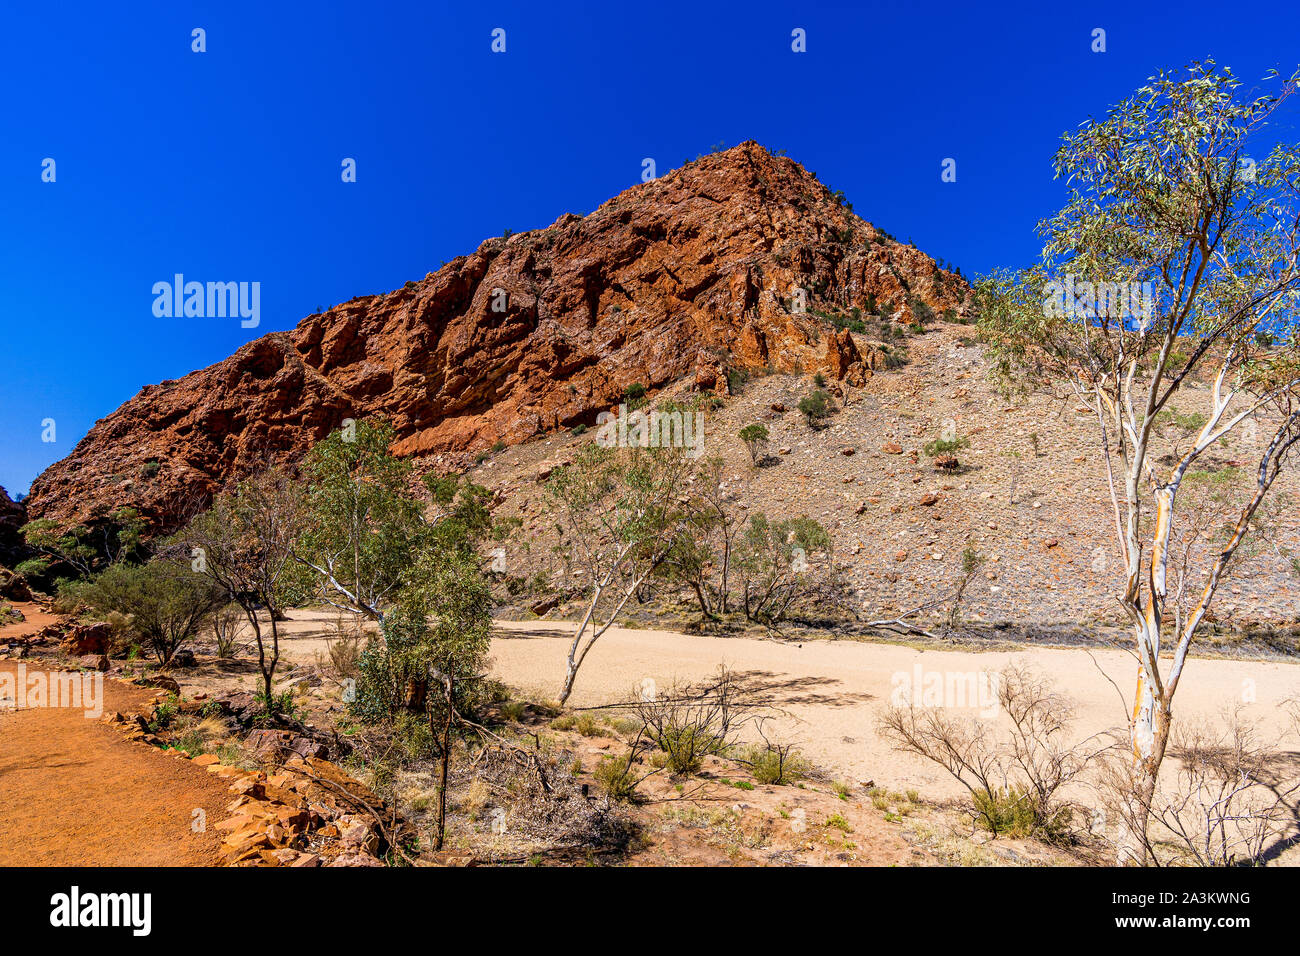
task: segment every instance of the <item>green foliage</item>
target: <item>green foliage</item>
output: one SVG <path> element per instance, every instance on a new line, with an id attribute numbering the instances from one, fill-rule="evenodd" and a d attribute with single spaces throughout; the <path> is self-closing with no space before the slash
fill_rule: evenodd
<path id="1" fill-rule="evenodd" d="M 633 383 L 625 388 L 624 393 L 624 398 L 629 410 L 634 410 L 640 407 L 644 402 L 647 392 L 646 386 L 639 383 Z"/>
<path id="2" fill-rule="evenodd" d="M 473 710 L 479 702 L 481 690 L 476 680 L 484 672 L 489 644 L 491 596 L 489 587 L 473 555 L 461 550 L 429 547 L 417 553 L 408 585 L 402 590 L 394 607 L 383 616 L 381 635 L 368 641 L 358 664 L 359 673 L 352 711 L 368 723 L 394 719 L 415 706 L 410 697 L 412 687 L 425 686 L 431 671 L 436 677 L 419 712 L 440 713 L 446 704 L 436 675 L 445 675 L 453 680 L 453 705 L 462 713 Z"/>
<path id="3" fill-rule="evenodd" d="M 739 433 L 739 437 L 746 445 L 753 463 L 757 464 L 765 457 L 765 450 L 769 437 L 768 429 L 760 423 L 756 423 L 743 427 Z"/>
<path id="4" fill-rule="evenodd" d="M 25 578 L 35 579 L 43 576 L 49 567 L 51 562 L 49 558 L 36 557 L 24 560 L 15 566 L 14 571 Z"/>
<path id="5" fill-rule="evenodd" d="M 29 573 L 42 576 L 53 564 L 64 563 L 82 577 L 88 577 L 96 570 L 109 564 L 142 556 L 141 539 L 147 525 L 134 508 L 120 506 L 106 518 L 89 525 L 62 526 L 53 519 L 43 518 L 28 522 L 20 530 L 27 544 L 44 555 L 40 565 L 29 565 Z"/>
<path id="6" fill-rule="evenodd" d="M 927 443 L 923 448 L 924 453 L 931 457 L 952 453 L 965 448 L 970 444 L 969 439 L 963 436 L 957 436 L 950 439 L 939 438 Z"/>
<path id="7" fill-rule="evenodd" d="M 344 431 L 335 431 L 310 451 L 301 466 L 307 483 L 304 530 L 295 551 L 315 572 L 317 587 L 325 601 L 351 607 L 372 617 L 393 598 L 404 582 L 423 529 L 419 503 L 407 492 L 411 466 L 388 451 L 395 432 L 386 422 L 358 421 L 351 441 Z"/>
<path id="8" fill-rule="evenodd" d="M 750 378 L 748 371 L 733 368 L 729 368 L 726 372 L 728 391 L 730 395 L 739 395 L 743 390 Z"/>
<path id="9" fill-rule="evenodd" d="M 633 799 L 639 781 L 633 770 L 633 763 L 630 753 L 622 756 L 602 755 L 592 774 L 599 787 L 612 799 L 618 801 L 629 801 Z"/>
<path id="10" fill-rule="evenodd" d="M 292 690 L 287 690 L 279 694 L 272 693 L 268 694 L 264 689 L 260 689 L 255 693 L 255 698 L 260 708 L 259 712 L 254 718 L 253 722 L 260 725 L 273 724 L 280 716 L 291 720 L 298 719 L 301 715 Z"/>
<path id="11" fill-rule="evenodd" d="M 1185 413 L 1179 413 L 1176 407 L 1171 406 L 1162 410 L 1154 416 L 1153 421 L 1158 425 L 1166 427 L 1172 427 L 1187 435 L 1200 431 L 1208 421 L 1208 417 L 1200 412 Z"/>
<path id="12" fill-rule="evenodd" d="M 114 612 L 130 617 L 133 626 L 161 664 L 167 663 L 180 645 L 194 636 L 207 619 L 225 600 L 225 593 L 205 577 L 193 571 L 188 563 L 164 558 L 156 558 L 145 565 L 114 564 L 77 590 L 77 597 L 104 615 Z"/>
<path id="13" fill-rule="evenodd" d="M 751 768 L 752 774 L 759 783 L 771 785 L 787 785 L 795 783 L 807 773 L 808 767 L 801 754 L 791 748 L 766 745 L 754 745 L 747 750 L 741 760 Z"/>
<path id="14" fill-rule="evenodd" d="M 180 701 L 174 694 L 169 694 L 166 698 L 155 704 L 152 719 L 147 722 L 151 733 L 156 733 L 168 729 L 178 716 Z"/>
<path id="15" fill-rule="evenodd" d="M 492 494 L 487 488 L 455 475 L 441 477 L 429 472 L 423 480 L 441 513 L 431 527 L 431 534 L 437 546 L 468 551 L 496 530 L 489 507 Z"/>
<path id="16" fill-rule="evenodd" d="M 717 755 L 724 751 L 727 743 L 725 734 L 710 726 L 694 723 L 687 723 L 680 726 L 671 724 L 662 728 L 654 737 L 654 742 L 665 755 L 667 768 L 675 775 L 691 775 L 699 771 L 706 756 Z"/>
<path id="17" fill-rule="evenodd" d="M 762 512 L 753 515 L 739 538 L 736 565 L 741 575 L 745 611 L 749 619 L 773 627 L 785 618 L 792 606 L 823 581 L 822 577 L 814 576 L 812 562 L 816 555 L 830 556 L 832 546 L 829 532 L 815 520 L 804 516 L 771 523 Z"/>
<path id="18" fill-rule="evenodd" d="M 1037 804 L 1032 795 L 1013 786 L 990 791 L 984 790 L 973 793 L 977 824 L 990 833 L 1020 838 L 1035 836 L 1050 842 L 1062 842 L 1067 841 L 1073 812 L 1066 806 L 1059 807 L 1044 815 L 1039 812 Z"/>
<path id="19" fill-rule="evenodd" d="M 798 404 L 798 409 L 805 417 L 811 427 L 821 427 L 834 411 L 829 394 L 825 391 L 819 388 L 802 398 Z"/>

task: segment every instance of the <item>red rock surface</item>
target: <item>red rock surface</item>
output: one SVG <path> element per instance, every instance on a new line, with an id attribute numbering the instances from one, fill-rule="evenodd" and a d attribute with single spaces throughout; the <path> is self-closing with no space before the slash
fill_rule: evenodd
<path id="1" fill-rule="evenodd" d="M 897 243 L 848 211 L 812 173 L 749 142 L 693 162 L 657 180 L 631 187 L 585 217 L 564 215 L 548 228 L 486 241 L 472 254 L 386 295 L 362 296 L 246 345 L 222 363 L 143 390 L 95 426 L 68 456 L 35 480 L 26 503 L 28 515 L 69 522 L 95 520 L 121 505 L 132 505 L 164 528 L 194 499 L 208 495 L 231 477 L 274 460 L 294 460 L 347 417 L 384 416 L 397 428 L 396 452 L 406 455 L 472 453 L 501 441 L 511 445 L 561 427 L 592 422 L 635 382 L 655 389 L 691 375 L 698 388 L 726 389 L 726 369 L 818 372 L 859 383 L 883 362 L 874 345 L 815 316 L 791 312 L 795 287 L 806 289 L 808 309 L 877 307 L 897 321 L 911 321 L 911 295 L 938 311 L 961 308 L 967 285 L 913 247 Z"/>
<path id="2" fill-rule="evenodd" d="M 24 505 L 13 501 L 4 488 L 0 486 L 0 565 L 11 565 L 21 557 L 23 550 L 21 537 L 18 530 L 27 521 Z"/>

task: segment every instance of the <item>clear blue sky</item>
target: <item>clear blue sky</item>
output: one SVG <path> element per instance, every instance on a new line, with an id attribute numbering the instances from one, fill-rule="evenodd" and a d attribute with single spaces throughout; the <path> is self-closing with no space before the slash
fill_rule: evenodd
<path id="1" fill-rule="evenodd" d="M 392 290 L 504 231 L 543 227 L 565 212 L 586 213 L 640 178 L 642 159 L 653 157 L 661 174 L 717 144 L 751 139 L 786 152 L 850 198 L 859 214 L 974 275 L 999 265 L 1021 265 L 1038 252 L 1031 227 L 1061 201 L 1049 164 L 1060 134 L 1130 93 L 1156 69 L 1211 55 L 1251 81 L 1300 61 L 1300 10 L 1288 4 L 1108 4 L 656 2 L 652 3 L 136 2 L 6 5 L 0 16 L 0 316 L 0 482 L 14 494 L 139 388 L 220 360 L 254 336 L 293 327 L 302 316 L 360 294 Z M 233 319 L 154 318 L 151 286 L 179 272 L 192 279 L 261 282 L 262 326 L 245 330 Z M 357 183 L 340 181 L 342 158 L 357 159 Z M 1107 53 L 1089 50 L 1094 27 L 1106 29 Z M 957 183 L 940 182 L 945 157 L 957 160 Z M 491 31 L 506 29 L 506 54 L 491 53 Z M 807 53 L 791 52 L 791 30 L 806 30 Z M 206 53 L 190 51 L 194 27 L 206 29 Z M 57 442 L 42 443 L 42 419 L 55 419 Z M 56 160 L 56 183 L 40 181 L 44 158 Z"/>

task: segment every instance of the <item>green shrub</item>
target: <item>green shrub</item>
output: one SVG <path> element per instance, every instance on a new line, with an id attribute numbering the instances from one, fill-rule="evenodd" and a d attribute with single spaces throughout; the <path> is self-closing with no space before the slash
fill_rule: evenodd
<path id="1" fill-rule="evenodd" d="M 639 781 L 634 773 L 630 752 L 622 756 L 603 756 L 592 773 L 598 785 L 612 800 L 627 801 L 633 798 Z"/>
<path id="2" fill-rule="evenodd" d="M 747 383 L 749 379 L 749 372 L 738 369 L 728 369 L 726 375 L 729 394 L 734 395 L 740 394 Z"/>
<path id="3" fill-rule="evenodd" d="M 982 828 L 996 835 L 1006 835 L 1014 837 L 1028 837 L 1034 833 L 1036 824 L 1034 802 L 1028 795 L 1013 787 L 993 791 L 975 792 L 974 803 L 977 815 L 976 822 Z"/>
<path id="4" fill-rule="evenodd" d="M 801 755 L 793 749 L 785 747 L 755 745 L 746 752 L 742 761 L 749 766 L 754 777 L 759 783 L 773 785 L 790 785 L 805 775 L 807 767 Z"/>
<path id="5" fill-rule="evenodd" d="M 412 762 L 433 758 L 437 752 L 434 736 L 427 719 L 422 715 L 402 714 L 393 723 L 393 746 Z"/>
<path id="6" fill-rule="evenodd" d="M 674 774 L 689 775 L 699 772 L 704 757 L 720 753 L 725 746 L 725 737 L 708 727 L 689 724 L 685 726 L 666 726 L 655 741 L 666 756 L 666 767 Z"/>
<path id="7" fill-rule="evenodd" d="M 739 433 L 739 437 L 746 445 L 750 455 L 752 463 L 756 465 L 765 457 L 766 446 L 769 439 L 768 429 L 762 424 L 756 423 L 743 427 Z"/>
<path id="8" fill-rule="evenodd" d="M 832 410 L 829 394 L 821 389 L 817 389 L 799 401 L 798 408 L 810 425 L 816 428 L 824 423 L 826 419 L 830 417 Z"/>
<path id="9" fill-rule="evenodd" d="M 526 712 L 526 704 L 521 701 L 503 701 L 500 706 L 502 715 L 506 720 L 517 723 L 521 721 Z"/>
<path id="10" fill-rule="evenodd" d="M 970 443 L 968 438 L 959 436 L 951 439 L 936 439 L 926 444 L 923 449 L 927 456 L 933 457 L 943 454 L 949 454 L 958 450 L 968 447 Z"/>
<path id="11" fill-rule="evenodd" d="M 144 565 L 114 564 L 83 585 L 69 588 L 61 597 L 83 601 L 106 617 L 113 611 L 130 618 L 131 625 L 154 654 L 160 664 L 166 664 L 181 645 L 194 636 L 215 610 L 226 602 L 226 594 L 206 577 L 193 571 L 187 562 L 155 559 Z"/>

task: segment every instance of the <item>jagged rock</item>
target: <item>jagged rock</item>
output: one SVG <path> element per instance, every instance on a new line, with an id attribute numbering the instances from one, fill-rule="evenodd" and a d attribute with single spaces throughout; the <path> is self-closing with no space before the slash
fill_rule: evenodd
<path id="1" fill-rule="evenodd" d="M 108 624 L 102 623 L 75 624 L 64 634 L 59 648 L 70 656 L 77 657 L 106 654 L 110 651 L 112 632 Z"/>
<path id="2" fill-rule="evenodd" d="M 188 648 L 182 648 L 175 651 L 168 663 L 168 668 L 173 668 L 186 669 L 195 667 L 197 662 L 194 654 L 192 650 Z"/>
<path id="3" fill-rule="evenodd" d="M 212 702 L 221 709 L 223 714 L 232 718 L 243 728 L 249 727 L 263 709 L 254 694 L 246 692 L 236 692 L 215 697 Z"/>
<path id="4" fill-rule="evenodd" d="M 893 241 L 847 210 L 827 188 L 798 164 L 747 142 L 627 190 L 584 218 L 565 214 L 548 228 L 485 241 L 476 251 L 392 293 L 362 296 L 249 343 L 226 360 L 173 381 L 150 386 L 95 425 L 69 456 L 37 477 L 25 506 L 30 517 L 94 524 L 119 506 L 133 506 L 161 532 L 180 521 L 176 503 L 212 492 L 232 476 L 275 461 L 295 461 L 345 419 L 380 414 L 395 424 L 395 453 L 416 457 L 439 454 L 470 461 L 476 451 L 595 421 L 598 413 L 618 404 L 630 383 L 654 390 L 686 378 L 722 392 L 727 369 L 814 373 L 860 385 L 883 360 L 865 338 L 835 327 L 804 306 L 866 308 L 871 300 L 890 304 L 900 321 L 909 321 L 908 297 L 917 296 L 936 312 L 964 305 L 967 284 L 915 248 Z M 139 474 L 150 461 L 159 464 L 127 487 L 113 476 Z"/>
<path id="5" fill-rule="evenodd" d="M 530 606 L 531 612 L 539 616 L 544 615 L 561 603 L 563 595 L 553 595 L 541 599 Z"/>
<path id="6" fill-rule="evenodd" d="M 245 741 L 245 746 L 255 759 L 282 762 L 294 756 L 302 757 L 327 758 L 329 754 L 328 747 L 307 736 L 290 731 L 271 729 L 259 729 L 251 732 Z"/>
<path id="7" fill-rule="evenodd" d="M 341 827 L 340 840 L 345 852 L 354 852 L 359 851 L 374 856 L 380 852 L 381 844 L 381 839 L 370 826 L 359 821 L 353 821 Z"/>
<path id="8" fill-rule="evenodd" d="M 0 598 L 15 601 L 30 601 L 34 599 L 25 579 L 22 575 L 0 566 Z M 3 494 L 3 489 L 0 489 L 0 494 Z"/>
<path id="9" fill-rule="evenodd" d="M 165 675 L 158 675 L 151 677 L 142 679 L 138 682 L 146 686 L 155 687 L 163 690 L 170 694 L 179 696 L 180 692 L 180 687 L 177 681 L 172 678 Z"/>

